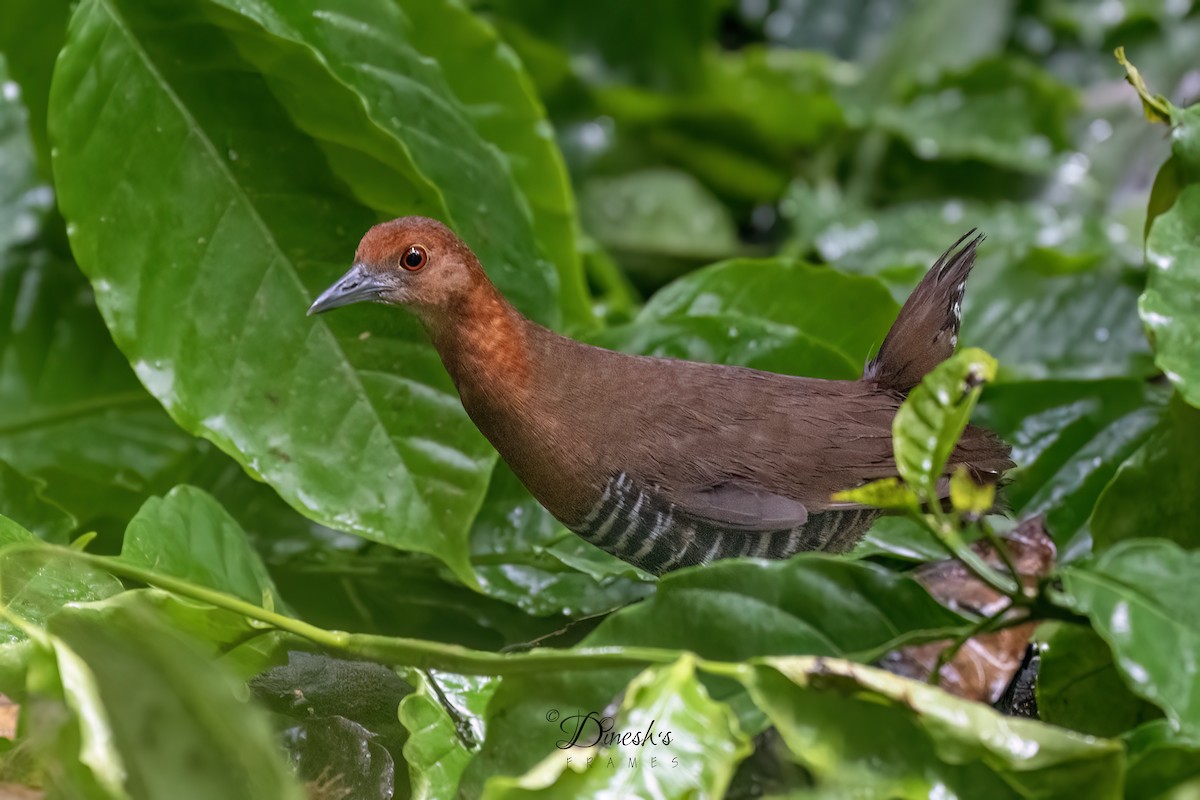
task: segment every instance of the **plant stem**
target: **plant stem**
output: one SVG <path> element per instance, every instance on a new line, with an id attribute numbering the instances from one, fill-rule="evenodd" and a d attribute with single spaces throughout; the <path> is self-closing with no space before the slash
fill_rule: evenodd
<path id="1" fill-rule="evenodd" d="M 1003 541 L 985 521 L 981 520 L 977 523 L 982 533 L 996 552 L 1014 581 L 1022 598 L 1029 599 L 1025 589 L 1022 577 L 1011 557 Z"/>
<path id="2" fill-rule="evenodd" d="M 944 666 L 952 660 L 969 640 L 981 634 L 994 632 L 1019 625 L 1029 621 L 1033 615 L 1027 614 L 1004 619 L 1005 616 L 1014 606 L 1010 604 L 995 613 L 978 621 L 972 628 L 962 634 L 951 644 L 942 650 L 928 679 L 929 684 L 939 685 L 941 671 Z"/>
<path id="3" fill-rule="evenodd" d="M 541 650 L 507 655 L 471 649 L 457 645 L 407 638 L 330 631 L 274 612 L 233 596 L 130 564 L 117 557 L 102 556 L 63 549 L 61 554 L 87 562 L 118 577 L 136 581 L 235 613 L 307 639 L 323 647 L 363 659 L 463 674 L 510 675 L 553 670 L 590 670 L 674 663 L 680 654 L 672 650 L 638 647 L 580 649 L 571 651 Z M 30 545 L 31 550 L 44 545 Z"/>
<path id="4" fill-rule="evenodd" d="M 935 538 L 950 555 L 962 562 L 967 569 L 992 588 L 1019 604 L 1028 605 L 1030 601 L 1025 595 L 1019 582 L 1005 577 L 992 568 L 985 560 L 967 546 L 951 519 L 939 508 L 937 503 L 928 504 L 934 518 L 931 523 L 928 515 L 919 515 L 919 521 L 932 532 Z"/>

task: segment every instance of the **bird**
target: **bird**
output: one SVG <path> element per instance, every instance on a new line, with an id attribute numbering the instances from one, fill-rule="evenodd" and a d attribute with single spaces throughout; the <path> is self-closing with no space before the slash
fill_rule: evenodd
<path id="1" fill-rule="evenodd" d="M 881 513 L 877 508 L 832 499 L 834 493 L 897 474 L 892 445 L 892 420 L 909 390 L 956 349 L 965 286 L 982 236 L 968 231 L 936 261 L 909 297 L 859 380 L 835 380 L 790 376 L 734 366 L 620 353 L 572 340 L 526 318 L 494 287 L 472 249 L 441 222 L 411 215 L 373 226 L 361 239 L 351 269 L 314 300 L 309 315 L 364 301 L 407 308 L 420 320 L 456 388 L 468 416 L 539 503 L 572 533 L 652 575 L 735 557 L 782 559 L 802 551 L 846 552 L 854 547 Z M 963 464 L 977 481 L 997 482 L 1012 465 L 1009 447 L 991 432 L 969 425 L 947 463 L 947 473 Z"/>

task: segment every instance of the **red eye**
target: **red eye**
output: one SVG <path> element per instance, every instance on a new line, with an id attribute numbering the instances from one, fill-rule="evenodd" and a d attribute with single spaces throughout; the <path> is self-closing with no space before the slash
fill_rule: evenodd
<path id="1" fill-rule="evenodd" d="M 418 245 L 413 245 L 406 251 L 401 260 L 402 267 L 409 271 L 417 271 L 424 267 L 428 259 L 426 250 L 422 247 Z"/>

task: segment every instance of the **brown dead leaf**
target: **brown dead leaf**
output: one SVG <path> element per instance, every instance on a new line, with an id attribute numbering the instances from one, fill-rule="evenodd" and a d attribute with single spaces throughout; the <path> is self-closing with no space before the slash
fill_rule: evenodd
<path id="1" fill-rule="evenodd" d="M 19 706 L 6 696 L 0 693 L 0 737 L 8 739 L 14 739 L 16 735 L 19 712 Z M 0 799 L 4 796 L 0 794 Z"/>
<path id="2" fill-rule="evenodd" d="M 940 671 L 940 686 L 956 696 L 992 704 L 999 699 L 1022 663 L 1026 649 L 1037 623 L 1032 622 L 971 638 Z M 1008 601 L 1006 597 L 977 578 L 958 559 L 947 559 L 920 566 L 913 575 L 935 598 L 952 609 L 976 616 L 990 616 L 1001 610 Z M 1054 567 L 1056 550 L 1040 516 L 1025 520 L 1002 540 L 1026 587 L 1032 587 Z M 950 639 L 902 648 L 887 654 L 881 661 L 882 667 L 896 674 L 920 680 L 928 680 L 943 650 L 953 643 Z M 985 541 L 972 544 L 972 549 L 999 571 L 1007 571 L 997 552 Z"/>

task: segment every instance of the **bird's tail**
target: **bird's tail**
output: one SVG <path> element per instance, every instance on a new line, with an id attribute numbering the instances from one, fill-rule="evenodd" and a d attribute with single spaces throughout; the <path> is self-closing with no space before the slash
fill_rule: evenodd
<path id="1" fill-rule="evenodd" d="M 881 387 L 906 392 L 915 386 L 935 367 L 953 354 L 957 342 L 961 319 L 961 307 L 967 278 L 974 264 L 977 246 L 985 238 L 972 229 L 951 246 L 937 261 L 908 298 L 884 340 L 877 355 L 866 365 L 863 379 L 874 382 Z"/>

